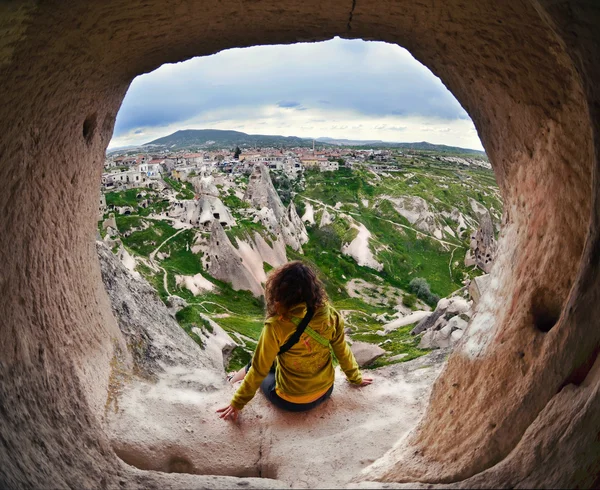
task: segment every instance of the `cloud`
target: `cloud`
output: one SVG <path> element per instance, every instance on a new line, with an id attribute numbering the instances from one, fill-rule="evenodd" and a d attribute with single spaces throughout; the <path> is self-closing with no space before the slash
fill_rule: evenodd
<path id="1" fill-rule="evenodd" d="M 410 134 L 409 121 L 418 121 L 418 128 L 443 121 L 443 127 L 473 127 L 469 116 L 437 77 L 412 57 L 408 51 L 393 44 L 336 38 L 326 42 L 225 50 L 215 55 L 162 66 L 153 72 L 136 78 L 131 85 L 117 117 L 112 146 L 117 146 L 116 141 L 146 142 L 151 134 L 165 135 L 172 131 L 186 127 L 231 129 L 243 123 L 247 130 L 268 127 L 274 131 L 297 130 L 299 137 L 309 124 L 317 131 L 346 130 L 345 134 L 319 134 L 315 135 L 357 139 L 360 132 L 368 131 L 376 132 L 375 126 L 381 126 L 382 136 L 369 136 L 369 139 L 385 139 L 392 131 Z M 482 148 L 477 135 L 470 130 L 471 147 Z M 430 134 L 441 134 L 439 129 Z M 339 119 L 343 113 L 348 119 Z M 461 121 L 467 125 L 457 125 Z"/>
<path id="2" fill-rule="evenodd" d="M 422 116 L 401 116 L 389 115 L 385 116 L 365 115 L 351 109 L 333 109 L 328 107 L 312 108 L 300 112 L 280 107 L 275 104 L 255 107 L 249 112 L 245 106 L 235 107 L 222 107 L 192 118 L 156 128 L 145 128 L 142 140 L 132 130 L 113 139 L 110 146 L 115 147 L 144 143 L 182 129 L 241 129 L 248 134 L 279 134 L 285 136 L 297 136 L 307 138 L 327 137 L 398 142 L 424 141 L 461 147 L 482 149 L 477 134 L 470 120 L 457 119 L 452 121 L 438 118 L 426 118 Z"/>
<path id="3" fill-rule="evenodd" d="M 301 105 L 299 102 L 293 101 L 281 101 L 277 103 L 278 108 L 279 107 L 286 108 L 295 108 L 300 106 Z"/>

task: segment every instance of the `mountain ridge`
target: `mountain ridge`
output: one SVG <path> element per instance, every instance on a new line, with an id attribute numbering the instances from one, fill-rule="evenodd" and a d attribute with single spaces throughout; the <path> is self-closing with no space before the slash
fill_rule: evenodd
<path id="1" fill-rule="evenodd" d="M 237 146 L 243 147 L 254 146 L 312 147 L 313 138 L 303 138 L 292 136 L 249 134 L 240 131 L 211 129 L 188 129 L 186 130 L 179 130 L 171 134 L 151 141 L 142 145 L 142 147 L 153 146 L 162 146 L 174 149 L 193 147 Z M 378 147 L 403 148 L 408 149 L 463 153 L 484 156 L 485 152 L 473 149 L 424 142 L 385 142 L 381 140 L 354 140 L 338 138 L 318 137 L 313 140 L 321 145 L 336 146 L 363 147 L 363 146 Z"/>

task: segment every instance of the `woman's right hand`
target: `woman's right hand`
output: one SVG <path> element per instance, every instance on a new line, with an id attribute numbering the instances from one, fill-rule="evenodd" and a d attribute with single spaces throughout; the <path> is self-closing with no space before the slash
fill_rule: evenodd
<path id="1" fill-rule="evenodd" d="M 231 405 L 226 406 L 228 407 L 224 407 L 216 410 L 216 412 L 220 414 L 219 418 L 226 420 L 231 420 L 234 422 L 236 422 L 238 418 L 239 412 L 240 411 Z"/>
<path id="2" fill-rule="evenodd" d="M 372 380 L 374 379 L 370 378 L 363 377 L 361 383 L 355 386 L 362 387 L 369 385 L 374 381 Z"/>

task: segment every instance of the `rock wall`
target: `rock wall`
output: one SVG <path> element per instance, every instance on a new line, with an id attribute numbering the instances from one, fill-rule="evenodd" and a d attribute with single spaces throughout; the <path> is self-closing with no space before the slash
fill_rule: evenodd
<path id="1" fill-rule="evenodd" d="M 597 433 L 600 399 L 597 353 L 600 347 L 600 228 L 598 168 L 600 161 L 600 15 L 597 2 L 570 0 L 403 2 L 379 0 L 317 2 L 284 0 L 247 3 L 204 1 L 201 8 L 189 1 L 38 2 L 19 0 L 0 6 L 0 136 L 0 309 L 4 316 L 0 328 L 0 399 L 7 401 L 0 415 L 0 487 L 213 487 L 223 481 L 134 471 L 117 460 L 99 421 L 106 400 L 111 359 L 126 348 L 103 287 L 94 245 L 99 187 L 103 158 L 120 104 L 133 77 L 162 65 L 234 47 L 327 39 L 336 35 L 399 43 L 440 77 L 471 116 L 493 165 L 505 204 L 504 225 L 488 290 L 479 301 L 476 314 L 435 385 L 427 411 L 418 429 L 364 474 L 362 478 L 399 482 L 458 483 L 463 486 L 598 486 L 600 467 Z"/>
<path id="2" fill-rule="evenodd" d="M 490 213 L 485 207 L 470 198 L 472 207 L 477 217 L 478 223 L 478 227 L 471 235 L 470 248 L 467 252 L 465 259 L 465 266 L 475 265 L 488 274 L 491 270 L 497 254 L 497 245 L 494 227 Z"/>
<path id="3" fill-rule="evenodd" d="M 112 310 L 126 343 L 127 353 L 123 352 L 113 361 L 122 363 L 121 369 L 149 379 L 155 378 L 157 374 L 163 372 L 165 367 L 176 366 L 211 369 L 223 371 L 223 357 L 221 352 L 215 352 L 211 349 L 203 350 L 189 337 L 170 314 L 167 308 L 157 295 L 155 289 L 142 278 L 131 273 L 111 251 L 102 242 L 96 242 L 103 283 L 111 303 Z"/>

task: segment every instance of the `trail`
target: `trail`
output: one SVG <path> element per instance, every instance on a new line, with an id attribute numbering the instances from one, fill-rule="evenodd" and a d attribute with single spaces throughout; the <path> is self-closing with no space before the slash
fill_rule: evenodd
<path id="1" fill-rule="evenodd" d="M 160 250 L 163 245 L 184 231 L 185 231 L 191 228 L 182 228 L 174 234 L 169 237 L 162 242 L 154 251 L 150 253 L 148 259 L 152 264 L 163 272 L 163 286 L 168 296 L 174 296 L 186 301 L 188 305 L 193 305 L 202 307 L 207 313 L 209 313 L 204 304 L 213 304 L 230 313 L 235 314 L 230 310 L 221 304 L 211 301 L 189 302 L 180 296 L 176 294 L 170 292 L 168 286 L 168 274 L 166 270 L 160 265 L 159 265 L 155 259 L 156 253 Z"/>
<path id="2" fill-rule="evenodd" d="M 169 237 L 166 239 L 160 244 L 158 246 L 154 251 L 149 254 L 149 259 L 153 262 L 154 262 L 154 258 L 156 254 L 164 244 L 178 235 L 184 231 L 185 231 L 189 228 L 182 228 L 174 234 Z"/>

